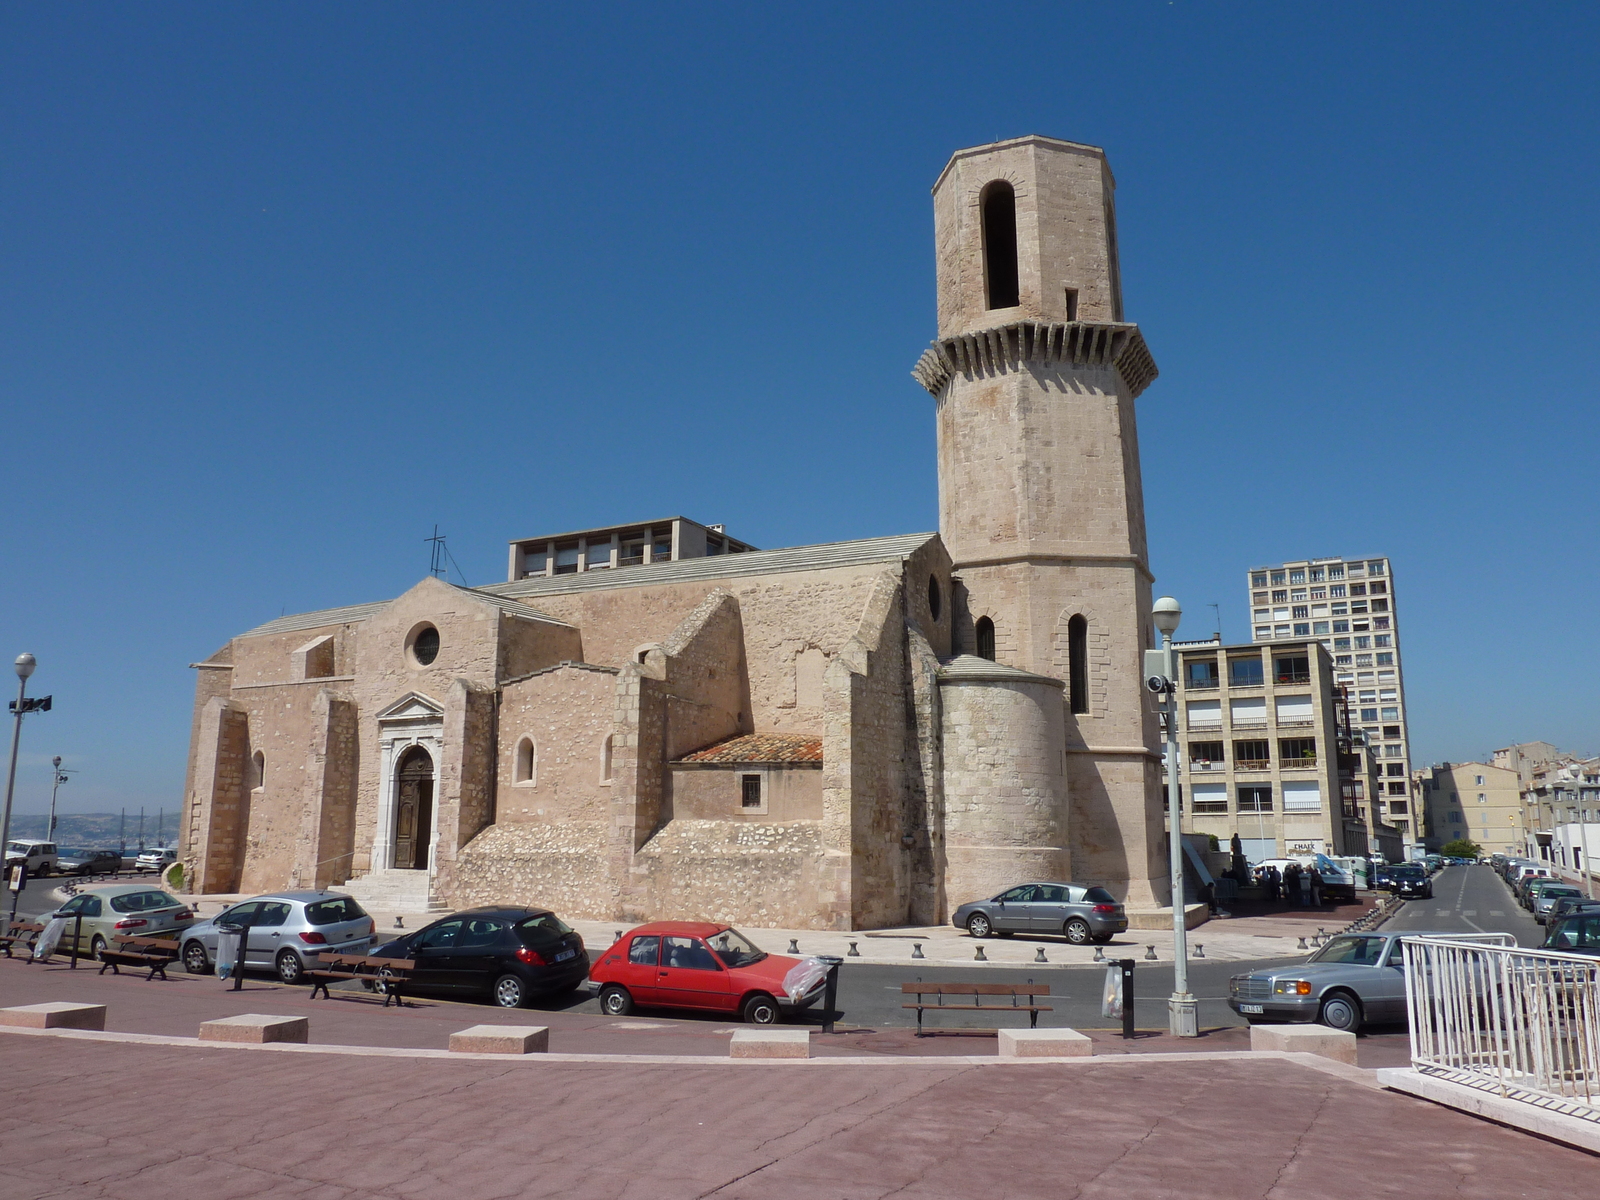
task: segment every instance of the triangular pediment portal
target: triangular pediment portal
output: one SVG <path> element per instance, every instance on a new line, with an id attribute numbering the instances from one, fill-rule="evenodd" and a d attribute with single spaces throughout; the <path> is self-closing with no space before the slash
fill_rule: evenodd
<path id="1" fill-rule="evenodd" d="M 442 719 L 444 708 L 440 703 L 420 693 L 411 692 L 378 713 L 377 720 L 381 722 L 400 721 L 435 720 Z"/>

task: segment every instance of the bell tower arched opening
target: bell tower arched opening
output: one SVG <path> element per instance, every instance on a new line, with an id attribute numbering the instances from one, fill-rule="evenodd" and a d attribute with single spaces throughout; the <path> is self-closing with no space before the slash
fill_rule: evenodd
<path id="1" fill-rule="evenodd" d="M 997 180 L 986 185 L 981 194 L 980 204 L 982 217 L 983 247 L 987 309 L 1015 308 L 1020 303 L 1015 195 L 1013 187 L 1008 182 Z"/>

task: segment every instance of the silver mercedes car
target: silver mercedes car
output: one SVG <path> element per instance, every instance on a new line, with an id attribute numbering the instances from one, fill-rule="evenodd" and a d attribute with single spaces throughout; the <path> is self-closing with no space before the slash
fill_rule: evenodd
<path id="1" fill-rule="evenodd" d="M 1403 939 L 1411 936 L 1447 937 L 1459 941 L 1511 943 L 1510 935 L 1403 931 L 1336 935 L 1303 962 L 1232 976 L 1229 986 L 1229 1006 L 1251 1023 L 1320 1023 L 1333 1029 L 1354 1032 L 1364 1023 L 1399 1022 L 1407 1019 Z"/>

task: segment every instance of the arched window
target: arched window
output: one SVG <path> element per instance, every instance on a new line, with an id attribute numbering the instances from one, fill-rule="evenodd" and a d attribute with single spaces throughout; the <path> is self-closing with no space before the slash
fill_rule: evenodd
<path id="1" fill-rule="evenodd" d="M 934 576 L 930 576 L 928 583 L 927 599 L 931 617 L 936 622 L 940 621 L 942 610 L 942 596 L 938 578 Z"/>
<path id="2" fill-rule="evenodd" d="M 984 188 L 980 199 L 987 308 L 992 309 L 1010 308 L 1019 305 L 1019 294 L 1015 197 L 1013 187 L 1005 181 L 993 181 Z"/>
<path id="3" fill-rule="evenodd" d="M 979 657 L 994 661 L 996 657 L 994 624 L 990 618 L 982 617 L 976 622 L 975 631 L 975 653 Z"/>
<path id="4" fill-rule="evenodd" d="M 536 786 L 537 770 L 537 753 L 535 743 L 531 737 L 523 737 L 517 745 L 514 770 L 514 783 Z"/>
<path id="5" fill-rule="evenodd" d="M 1079 613 L 1068 621 L 1069 681 L 1070 711 L 1076 714 L 1087 713 L 1089 709 L 1088 678 L 1087 619 Z"/>
<path id="6" fill-rule="evenodd" d="M 600 782 L 609 783 L 612 779 L 613 757 L 613 735 L 607 735 L 602 743 L 601 754 L 601 763 Z"/>
<path id="7" fill-rule="evenodd" d="M 265 763 L 264 752 L 258 750 L 253 754 L 252 767 L 252 789 L 263 789 L 265 782 Z"/>

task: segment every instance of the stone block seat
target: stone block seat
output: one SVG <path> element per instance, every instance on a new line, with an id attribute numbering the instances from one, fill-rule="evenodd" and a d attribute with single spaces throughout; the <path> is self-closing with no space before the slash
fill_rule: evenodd
<path id="1" fill-rule="evenodd" d="M 1352 1066 L 1357 1065 L 1357 1041 L 1354 1033 L 1335 1030 L 1318 1024 L 1290 1024 L 1274 1025 L 1260 1024 L 1251 1027 L 1251 1051 L 1273 1051 L 1317 1054 Z"/>
<path id="2" fill-rule="evenodd" d="M 309 1035 L 309 1022 L 307 1018 L 259 1014 L 243 1014 L 202 1023 L 199 1030 L 199 1040 L 252 1044 L 280 1043 L 307 1043 Z"/>
<path id="3" fill-rule="evenodd" d="M 767 1027 L 735 1030 L 730 1038 L 730 1058 L 781 1058 L 804 1059 L 810 1057 L 810 1032 L 806 1029 L 780 1029 Z"/>
<path id="4" fill-rule="evenodd" d="M 1003 1058 L 1066 1057 L 1086 1057 L 1093 1055 L 1093 1043 L 1087 1036 L 1071 1028 L 1017 1029 L 998 1029 L 998 1055 Z"/>
<path id="5" fill-rule="evenodd" d="M 0 1026 L 19 1028 L 48 1029 L 57 1028 L 104 1031 L 107 1008 L 101 1005 L 54 1001 L 0 1009 Z"/>
<path id="6" fill-rule="evenodd" d="M 541 1026 L 519 1026 L 488 1024 L 480 1024 L 452 1033 L 449 1039 L 449 1051 L 460 1053 L 487 1053 L 510 1054 L 545 1053 L 549 1047 L 549 1028 Z"/>

